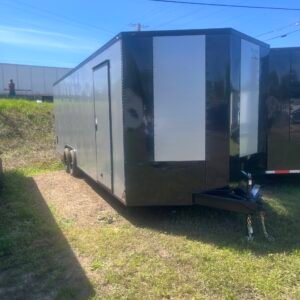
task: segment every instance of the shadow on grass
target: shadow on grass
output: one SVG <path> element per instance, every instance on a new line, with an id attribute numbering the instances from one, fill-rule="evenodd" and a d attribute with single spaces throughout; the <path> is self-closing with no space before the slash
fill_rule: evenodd
<path id="1" fill-rule="evenodd" d="M 95 294 L 93 288 L 80 264 L 54 218 L 37 186 L 32 178 L 25 177 L 19 172 L 14 171 L 5 173 L 4 180 L 4 187 L 0 195 L 0 299 L 88 299 Z"/>
<path id="2" fill-rule="evenodd" d="M 107 202 L 120 214 L 135 226 L 148 228 L 169 234 L 184 236 L 189 239 L 239 251 L 249 251 L 256 255 L 266 255 L 272 253 L 290 252 L 300 248 L 300 187 L 292 185 L 293 189 L 291 193 L 288 192 L 291 187 L 288 183 L 273 187 L 274 191 L 270 196 L 271 185 L 267 185 L 266 198 L 266 225 L 269 232 L 276 240 L 273 242 L 268 242 L 264 237 L 260 220 L 258 216 L 253 216 L 253 224 L 255 233 L 253 242 L 248 242 L 246 238 L 247 233 L 246 224 L 246 215 L 199 206 L 177 207 L 153 207 L 127 208 L 124 206 L 109 193 L 101 188 L 98 184 L 89 179 L 85 178 L 85 181 Z"/>

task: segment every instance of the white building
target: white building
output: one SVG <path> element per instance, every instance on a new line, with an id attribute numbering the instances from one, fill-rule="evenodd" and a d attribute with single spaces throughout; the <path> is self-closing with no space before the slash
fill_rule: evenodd
<path id="1" fill-rule="evenodd" d="M 38 66 L 24 65 L 14 64 L 0 63 L 0 96 L 8 95 L 8 85 L 11 78 L 15 84 L 16 96 L 22 96 L 45 99 L 46 98 L 51 98 L 53 95 L 53 83 L 58 80 L 72 69 L 66 68 L 52 67 Z"/>

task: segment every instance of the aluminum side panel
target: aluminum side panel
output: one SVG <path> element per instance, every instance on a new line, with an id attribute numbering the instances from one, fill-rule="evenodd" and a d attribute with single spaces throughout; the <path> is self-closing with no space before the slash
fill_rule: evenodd
<path id="1" fill-rule="evenodd" d="M 62 113 L 63 113 L 62 104 L 62 97 L 61 99 L 62 92 L 61 85 L 57 85 L 53 87 L 53 91 L 54 95 L 60 95 L 60 97 L 55 99 L 54 112 L 54 127 L 56 136 L 59 137 L 58 143 L 56 145 L 56 151 L 61 154 L 63 153 L 64 147 L 61 142 L 60 138 L 63 136 L 62 127 L 62 122 L 63 118 Z"/>
<path id="2" fill-rule="evenodd" d="M 205 36 L 174 36 L 154 37 L 153 42 L 153 52 L 154 64 L 153 68 L 154 88 L 154 161 L 201 161 L 205 160 L 205 103 L 206 99 L 205 84 Z"/>
<path id="3" fill-rule="evenodd" d="M 55 99 L 58 134 L 59 138 L 59 144 L 58 149 L 62 149 L 65 145 L 69 145 L 77 149 L 78 161 L 79 167 L 86 173 L 95 180 L 97 179 L 95 132 L 94 105 L 93 82 L 93 68 L 106 61 L 110 61 L 111 97 L 112 130 L 113 160 L 113 170 L 114 194 L 120 198 L 124 195 L 125 188 L 124 169 L 124 152 L 123 129 L 122 78 L 121 41 L 119 41 L 89 61 L 56 85 L 55 90 L 59 94 L 55 94 Z"/>
<path id="4" fill-rule="evenodd" d="M 254 154 L 258 152 L 258 128 L 259 106 L 259 92 L 260 70 L 260 51 L 259 46 L 243 39 L 241 42 L 241 77 L 240 112 L 240 157 L 242 157 Z"/>

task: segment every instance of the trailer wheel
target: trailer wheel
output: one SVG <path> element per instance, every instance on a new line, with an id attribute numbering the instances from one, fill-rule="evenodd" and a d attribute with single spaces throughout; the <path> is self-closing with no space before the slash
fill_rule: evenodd
<path id="1" fill-rule="evenodd" d="M 71 150 L 70 153 L 70 174 L 75 177 L 78 177 L 80 174 L 80 170 L 78 168 L 77 163 L 76 152 L 75 150 Z"/>
<path id="2" fill-rule="evenodd" d="M 67 147 L 66 149 L 65 147 L 63 157 L 63 162 L 65 167 L 65 171 L 68 173 L 70 173 L 70 162 L 71 158 L 70 151 Z"/>

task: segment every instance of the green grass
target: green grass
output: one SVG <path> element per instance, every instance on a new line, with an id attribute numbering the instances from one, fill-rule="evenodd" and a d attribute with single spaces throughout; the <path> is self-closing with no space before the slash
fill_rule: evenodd
<path id="1" fill-rule="evenodd" d="M 300 224 L 299 220 L 300 202 L 300 187 L 289 183 L 272 186 L 272 190 L 267 189 L 265 195 L 268 206 L 268 214 L 267 223 L 276 240 L 273 244 L 265 241 L 256 219 L 255 226 L 256 238 L 251 244 L 244 239 L 244 218 L 237 215 L 204 208 L 176 208 L 176 213 L 167 208 L 154 208 L 127 210 L 117 205 L 119 216 L 114 218 L 113 222 L 101 222 L 83 225 L 62 216 L 61 210 L 54 206 L 48 207 L 30 176 L 60 168 L 60 165 L 28 167 L 20 171 L 8 171 L 5 177 L 5 189 L 0 202 L 0 275 L 0 297 L 8 298 L 16 295 L 28 299 L 49 298 L 64 299 L 86 299 L 90 297 L 94 299 L 300 299 Z M 74 258 L 73 251 L 81 258 L 80 263 Z"/>
<path id="2" fill-rule="evenodd" d="M 38 114 L 41 112 L 48 113 L 52 108 L 53 104 L 48 102 L 45 102 L 41 104 L 37 103 L 34 101 L 16 98 L 12 99 L 0 98 L 0 109 L 3 110 L 11 110 L 16 111 L 16 110 L 25 114 L 30 114 L 34 113 Z"/>
<path id="3" fill-rule="evenodd" d="M 53 103 L 43 103 L 39 104 L 33 101 L 18 99 L 0 99 L 0 155 L 4 162 L 4 167 L 7 169 L 12 169 L 37 163 L 46 162 L 55 159 L 54 143 L 53 112 Z"/>
<path id="4" fill-rule="evenodd" d="M 109 226 L 102 228 L 80 228 L 75 225 L 68 227 L 63 231 L 71 242 L 72 247 L 79 249 L 80 255 L 92 258 L 91 270 L 99 276 L 99 281 L 93 284 L 100 300 L 102 294 L 105 298 L 144 299 L 264 299 L 299 299 L 300 293 L 300 262 L 299 239 L 299 217 L 294 218 L 294 222 L 280 223 L 276 220 L 282 218 L 273 212 L 269 219 L 269 223 L 277 225 L 272 230 L 277 239 L 275 243 L 269 244 L 259 235 L 253 243 L 247 243 L 241 236 L 242 229 L 240 221 L 231 215 L 205 210 L 205 214 L 198 209 L 185 209 L 178 210 L 178 216 L 169 217 L 164 216 L 159 218 L 153 216 L 152 223 L 142 222 L 138 226 L 126 223 L 122 225 Z M 281 191 L 283 197 L 286 197 L 285 191 Z M 297 195 L 300 196 L 300 190 L 297 188 Z"/>
<path id="5" fill-rule="evenodd" d="M 53 137 L 53 105 L 48 103 L 39 104 L 30 101 L 0 99 L 0 150 L 6 166 L 3 191 L 0 195 L 0 299 L 186 299 L 300 299 L 300 182 L 273 183 L 264 192 L 267 208 L 267 223 L 269 230 L 276 240 L 271 244 L 264 239 L 258 220 L 254 219 L 256 234 L 255 239 L 251 244 L 245 240 L 245 218 L 236 214 L 198 207 L 126 209 L 112 201 L 118 212 L 113 215 L 109 212 L 91 223 L 81 224 L 75 218 L 69 219 L 63 215 L 64 203 L 59 207 L 46 203 L 44 196 L 36 184 L 33 176 L 62 169 L 62 165 L 55 160 Z M 75 214 L 84 214 L 84 211 L 74 211 Z"/>
<path id="6" fill-rule="evenodd" d="M 63 169 L 63 163 L 57 160 L 52 160 L 54 161 L 36 163 L 36 164 L 29 166 L 28 166 L 21 168 L 18 169 L 18 172 L 25 176 L 29 176 L 29 177 L 45 173 L 61 170 Z"/>

